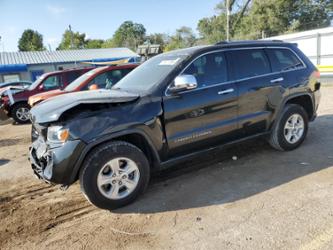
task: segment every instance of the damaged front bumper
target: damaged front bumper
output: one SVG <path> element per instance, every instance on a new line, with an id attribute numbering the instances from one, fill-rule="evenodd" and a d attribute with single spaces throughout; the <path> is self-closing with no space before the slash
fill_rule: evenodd
<path id="1" fill-rule="evenodd" d="M 0 121 L 3 121 L 8 119 L 9 118 L 8 113 L 6 109 L 4 104 L 0 104 Z"/>
<path id="2" fill-rule="evenodd" d="M 41 136 L 36 140 L 35 140 L 30 148 L 29 159 L 32 169 L 34 173 L 38 178 L 43 180 L 49 183 L 68 185 L 72 184 L 73 180 L 70 179 L 73 173 L 75 164 L 85 146 L 83 142 L 79 140 L 68 141 L 60 145 L 53 145 L 46 142 Z"/>

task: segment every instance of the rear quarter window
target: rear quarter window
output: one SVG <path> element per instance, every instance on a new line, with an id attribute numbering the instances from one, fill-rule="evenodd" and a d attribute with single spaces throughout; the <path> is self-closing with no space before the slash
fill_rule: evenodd
<path id="1" fill-rule="evenodd" d="M 271 62 L 273 72 L 278 72 L 292 69 L 296 69 L 304 66 L 303 64 L 296 55 L 296 54 L 289 49 L 285 49 L 281 48 L 282 49 L 267 49 L 267 52 L 269 56 L 269 58 Z"/>
<path id="2" fill-rule="evenodd" d="M 262 49 L 239 49 L 241 50 L 229 51 L 228 54 L 232 62 L 232 66 L 234 74 L 233 78 L 236 80 L 242 79 L 250 77 L 254 77 L 271 73 L 271 68 L 268 59 L 264 50 Z"/>

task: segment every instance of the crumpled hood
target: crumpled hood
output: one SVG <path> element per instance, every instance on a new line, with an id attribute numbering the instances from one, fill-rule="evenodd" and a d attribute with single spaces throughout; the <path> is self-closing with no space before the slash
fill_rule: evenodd
<path id="1" fill-rule="evenodd" d="M 6 86 L 8 87 L 4 87 L 0 88 L 0 97 L 2 94 L 6 94 L 5 92 L 11 91 L 12 94 L 19 93 L 17 92 L 22 92 L 26 90 L 27 89 L 21 86 Z"/>
<path id="2" fill-rule="evenodd" d="M 43 123 L 57 121 L 62 114 L 66 111 L 80 104 L 91 103 L 122 103 L 136 100 L 140 96 L 137 94 L 128 92 L 120 90 L 89 90 L 87 91 L 83 91 L 70 93 L 50 98 L 42 102 L 31 109 L 31 117 L 33 122 L 38 123 Z"/>

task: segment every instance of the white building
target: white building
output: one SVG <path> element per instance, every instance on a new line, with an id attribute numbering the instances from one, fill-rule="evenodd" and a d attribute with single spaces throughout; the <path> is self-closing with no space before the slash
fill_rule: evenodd
<path id="1" fill-rule="evenodd" d="M 333 66 L 333 27 L 324 28 L 289 34 L 266 38 L 268 40 L 282 40 L 287 42 L 296 43 L 298 44 L 298 46 L 307 56 L 315 65 L 328 66 Z"/>

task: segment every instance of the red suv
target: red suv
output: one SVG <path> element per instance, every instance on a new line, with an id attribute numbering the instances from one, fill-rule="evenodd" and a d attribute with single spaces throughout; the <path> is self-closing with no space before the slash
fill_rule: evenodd
<path id="1" fill-rule="evenodd" d="M 0 109 L 1 117 L 7 116 L 13 118 L 16 122 L 21 124 L 29 122 L 29 113 L 30 107 L 28 101 L 29 97 L 40 93 L 52 90 L 60 89 L 64 88 L 77 78 L 88 71 L 94 68 L 92 67 L 85 68 L 78 68 L 52 72 L 43 74 L 40 78 L 35 81 L 29 88 L 19 91 L 15 90 L 13 93 L 10 89 L 3 93 L 0 101 Z"/>
<path id="2" fill-rule="evenodd" d="M 86 90 L 101 89 L 109 89 L 121 79 L 131 71 L 139 65 L 137 64 L 124 64 L 126 65 L 109 66 L 99 67 L 91 70 L 82 75 L 66 87 L 67 88 L 54 90 L 38 94 L 30 97 L 28 102 L 31 107 L 49 98 L 60 95 L 68 93 Z"/>

